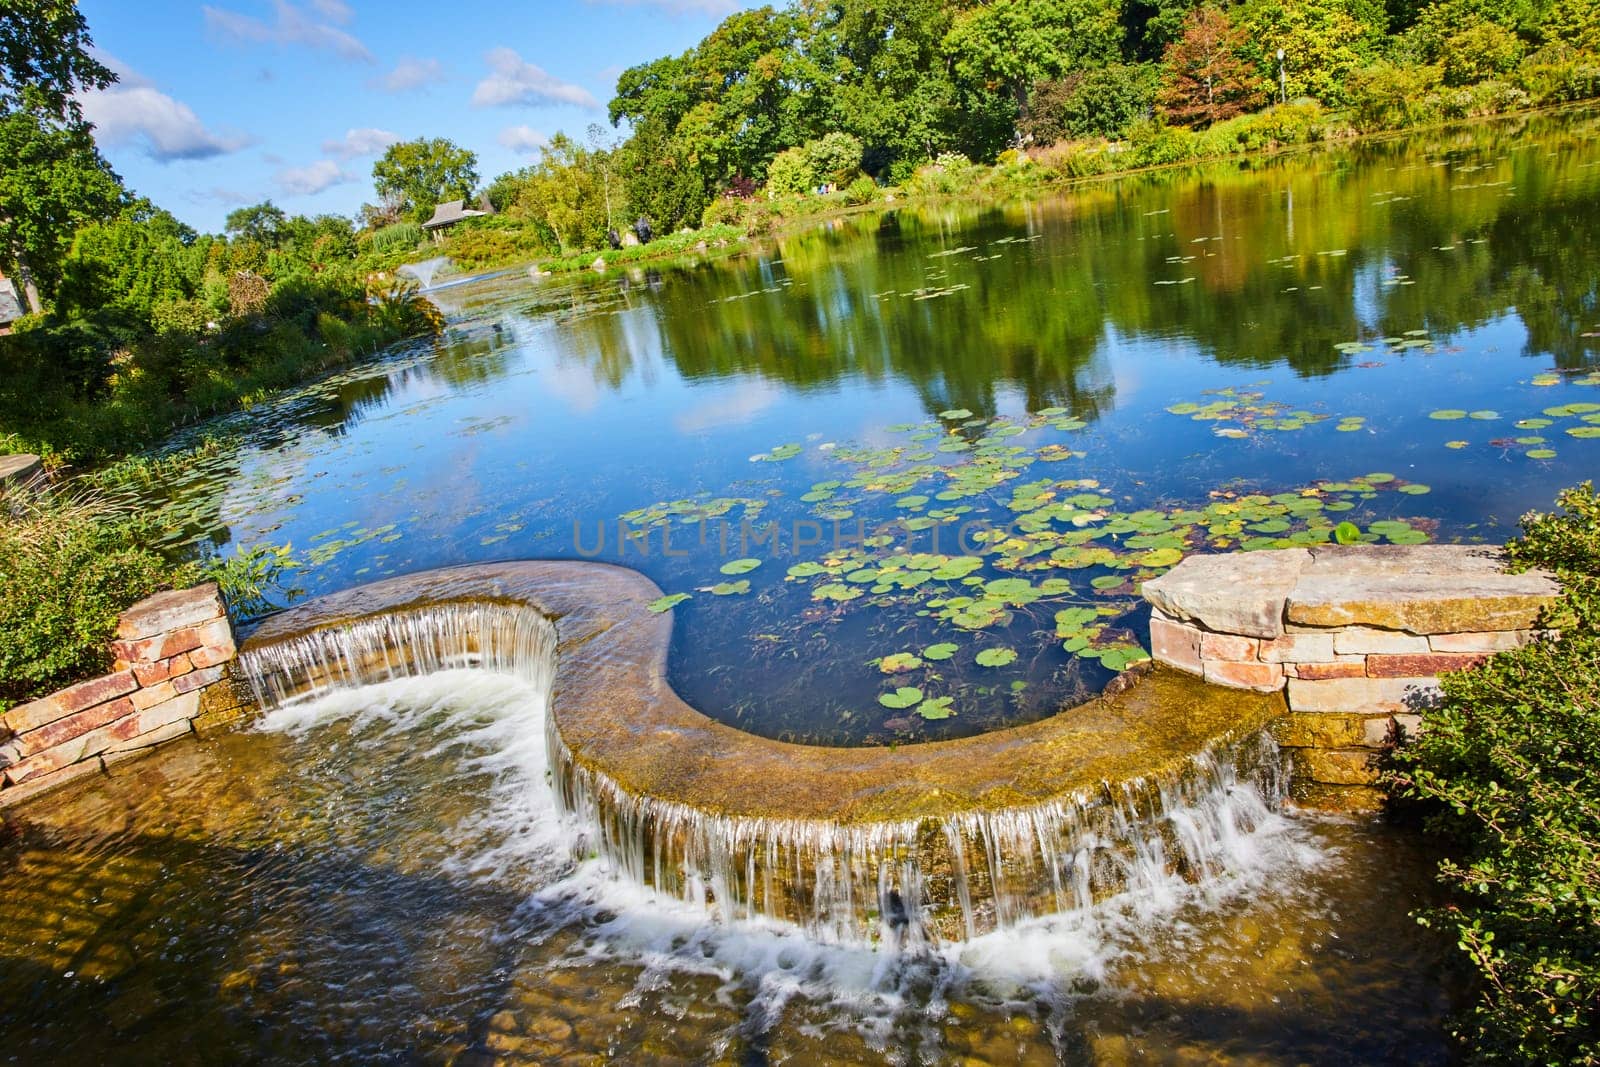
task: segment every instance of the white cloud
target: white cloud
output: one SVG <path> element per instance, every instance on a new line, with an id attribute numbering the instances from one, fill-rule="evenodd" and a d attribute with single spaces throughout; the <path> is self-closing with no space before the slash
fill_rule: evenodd
<path id="1" fill-rule="evenodd" d="M 492 72 L 476 86 L 471 103 L 477 107 L 550 104 L 568 104 L 581 107 L 598 108 L 598 102 L 590 92 L 578 85 L 562 82 L 539 67 L 524 60 L 513 49 L 503 46 L 492 49 L 485 56 Z"/>
<path id="2" fill-rule="evenodd" d="M 343 24 L 349 22 L 353 16 L 352 9 L 342 0 L 310 0 L 310 6 L 321 15 L 331 21 Z"/>
<path id="3" fill-rule="evenodd" d="M 262 19 L 227 9 L 202 6 L 206 26 L 224 40 L 235 43 L 269 43 L 284 46 L 301 46 L 329 51 L 346 59 L 371 63 L 375 59 L 365 45 L 351 34 L 304 11 L 285 0 L 273 0 L 274 21 L 270 23 Z M 349 9 L 337 0 L 313 0 L 313 6 L 325 17 L 330 6 L 348 18 Z"/>
<path id="4" fill-rule="evenodd" d="M 407 56 L 400 58 L 393 70 L 368 82 L 370 87 L 393 93 L 399 93 L 417 89 L 446 80 L 445 70 L 439 60 L 432 58 L 424 59 Z"/>
<path id="5" fill-rule="evenodd" d="M 401 137 L 393 132 L 376 128 L 352 128 L 341 138 L 325 140 L 322 144 L 322 152 L 341 160 L 349 160 L 366 156 L 375 156 L 391 145 L 400 141 Z"/>
<path id="6" fill-rule="evenodd" d="M 93 90 L 78 97 L 85 117 L 95 126 L 95 139 L 102 145 L 138 144 L 154 160 L 164 163 L 179 160 L 205 159 L 233 152 L 251 143 L 249 136 L 222 134 L 209 130 L 189 106 L 158 90 L 146 79 L 125 67 L 116 67 L 122 81 L 104 90 Z"/>
<path id="7" fill-rule="evenodd" d="M 591 4 L 605 4 L 615 6 L 634 6 L 657 7 L 675 15 L 694 14 L 717 16 L 724 16 L 740 9 L 743 5 L 737 0 L 587 0 Z"/>
<path id="8" fill-rule="evenodd" d="M 284 168 L 274 175 L 275 182 L 287 195 L 312 195 L 338 184 L 355 180 L 354 176 L 344 171 L 335 161 L 323 159 L 304 166 Z"/>
<path id="9" fill-rule="evenodd" d="M 523 154 L 535 154 L 548 143 L 548 137 L 526 125 L 516 125 L 501 130 L 497 138 L 499 144 L 515 152 Z"/>

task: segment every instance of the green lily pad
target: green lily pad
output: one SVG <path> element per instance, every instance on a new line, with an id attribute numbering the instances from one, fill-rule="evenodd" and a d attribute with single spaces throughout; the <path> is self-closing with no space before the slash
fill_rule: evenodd
<path id="1" fill-rule="evenodd" d="M 729 562 L 720 567 L 720 572 L 727 575 L 738 575 L 747 573 L 761 566 L 762 560 L 754 558 L 741 558 Z"/>
<path id="2" fill-rule="evenodd" d="M 690 599 L 691 595 L 682 592 L 663 596 L 653 601 L 648 605 L 647 610 L 653 613 L 663 613 L 670 610 L 676 605 Z"/>
<path id="3" fill-rule="evenodd" d="M 1488 409 L 1470 411 L 1469 417 L 1474 420 L 1487 421 L 1496 419 L 1500 417 L 1500 412 Z"/>
<path id="4" fill-rule="evenodd" d="M 938 414 L 941 419 L 958 420 L 970 418 L 973 414 L 970 410 L 962 408 L 956 408 L 943 411 Z"/>
<path id="5" fill-rule="evenodd" d="M 1555 458 L 1557 454 L 1555 450 L 1546 448 L 1530 449 L 1526 454 L 1529 458 L 1541 460 Z"/>
<path id="6" fill-rule="evenodd" d="M 1431 492 L 1431 487 L 1425 484 L 1417 483 L 1410 483 L 1399 487 L 1399 492 L 1410 495 L 1423 495 Z"/>
<path id="7" fill-rule="evenodd" d="M 892 692 L 878 695 L 878 700 L 881 705 L 893 709 L 905 709 L 917 704 L 923 699 L 923 693 L 921 689 L 914 687 L 900 687 Z"/>
<path id="8" fill-rule="evenodd" d="M 1470 442 L 1462 440 L 1454 440 L 1445 443 L 1445 447 L 1452 449 L 1460 449 L 1468 447 Z"/>
<path id="9" fill-rule="evenodd" d="M 921 702 L 916 709 L 918 714 L 924 719 L 936 721 L 948 718 L 955 714 L 951 707 L 953 703 L 953 698 L 947 696 L 928 699 Z"/>
<path id="10" fill-rule="evenodd" d="M 1462 419 L 1468 417 L 1468 411 L 1461 409 L 1441 409 L 1430 412 L 1428 418 L 1441 421 L 1452 421 Z"/>
<path id="11" fill-rule="evenodd" d="M 788 577 L 800 579 L 818 576 L 827 573 L 827 568 L 816 562 L 806 561 L 791 566 L 786 572 Z"/>
<path id="12" fill-rule="evenodd" d="M 1577 427 L 1570 427 L 1565 430 L 1566 434 L 1574 438 L 1587 439 L 1600 438 L 1600 425 L 1588 425 Z"/>
<path id="13" fill-rule="evenodd" d="M 829 583 L 816 587 L 812 592 L 813 599 L 822 600 L 830 600 L 842 602 L 855 599 L 863 595 L 861 589 L 840 583 Z"/>
<path id="14" fill-rule="evenodd" d="M 975 662 L 981 666 L 993 668 L 1005 666 L 1015 661 L 1017 657 L 1016 651 L 1006 646 L 981 650 L 975 657 Z"/>
<path id="15" fill-rule="evenodd" d="M 1345 521 L 1335 525 L 1332 536 L 1336 544 L 1347 545 L 1357 543 L 1361 537 L 1360 528 L 1354 523 Z"/>
<path id="16" fill-rule="evenodd" d="M 922 649 L 922 657 L 928 660 L 939 661 L 947 660 L 953 657 L 960 647 L 953 643 L 937 643 Z"/>
<path id="17" fill-rule="evenodd" d="M 750 591 L 750 582 L 744 578 L 738 581 L 719 583 L 710 587 L 710 592 L 716 596 L 742 595 Z"/>

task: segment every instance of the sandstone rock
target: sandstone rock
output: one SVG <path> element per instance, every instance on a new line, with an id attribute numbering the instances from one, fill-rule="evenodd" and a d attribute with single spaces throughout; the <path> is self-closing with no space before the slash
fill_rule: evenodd
<path id="1" fill-rule="evenodd" d="M 69 765 L 49 773 L 37 775 L 25 782 L 0 788 L 0 808 L 23 802 L 74 781 L 103 773 L 103 768 L 97 759 L 85 762 Z"/>
<path id="2" fill-rule="evenodd" d="M 111 701 L 85 709 L 18 736 L 14 743 L 24 758 L 46 751 L 134 713 L 136 706 L 129 697 L 120 697 Z"/>
<path id="3" fill-rule="evenodd" d="M 1259 658 L 1265 662 L 1296 663 L 1329 662 L 1335 660 L 1334 638 L 1331 633 L 1312 634 L 1306 633 L 1287 633 L 1279 638 L 1260 641 Z"/>
<path id="4" fill-rule="evenodd" d="M 194 667 L 190 654 L 180 654 L 174 657 L 152 664 L 134 664 L 132 669 L 136 679 L 141 686 L 150 686 L 174 677 L 189 673 Z"/>
<path id="5" fill-rule="evenodd" d="M 137 688 L 137 680 L 131 671 L 123 670 L 70 686 L 47 697 L 10 709 L 0 719 L 6 728 L 18 734 L 33 730 L 67 716 L 128 694 Z"/>
<path id="6" fill-rule="evenodd" d="M 1302 572 L 1308 577 L 1359 575 L 1495 575 L 1503 572 L 1507 562 L 1504 551 L 1490 546 L 1428 545 L 1401 546 L 1397 545 L 1319 545 L 1309 548 L 1310 560 Z"/>
<path id="7" fill-rule="evenodd" d="M 1422 634 L 1525 629 L 1533 625 L 1542 609 L 1559 597 L 1560 588 L 1551 577 L 1534 572 L 1513 575 L 1470 571 L 1410 572 L 1374 571 L 1370 573 L 1332 574 L 1326 568 L 1322 574 L 1305 573 L 1292 591 L 1286 603 L 1286 620 L 1299 625 L 1322 627 L 1364 626 Z"/>
<path id="8" fill-rule="evenodd" d="M 1259 656 L 1260 644 L 1259 639 L 1225 634 L 1204 633 L 1201 645 L 1201 655 L 1203 659 L 1245 662 L 1257 660 Z"/>
<path id="9" fill-rule="evenodd" d="M 1238 662 L 1206 659 L 1203 664 L 1205 682 L 1235 688 L 1269 692 L 1281 688 L 1284 683 L 1283 665 L 1261 663 L 1257 661 Z"/>
<path id="10" fill-rule="evenodd" d="M 1430 653 L 1393 655 L 1376 654 L 1366 657 L 1367 675 L 1377 678 L 1432 676 L 1447 671 L 1461 670 L 1480 664 L 1489 657 L 1483 653 Z"/>
<path id="11" fill-rule="evenodd" d="M 144 639 L 132 640 L 120 639 L 112 642 L 112 650 L 120 661 L 132 664 L 157 662 L 207 646 L 218 647 L 230 647 L 234 644 L 231 628 L 226 618 L 201 625 L 186 627 Z"/>
<path id="12" fill-rule="evenodd" d="M 144 755 L 149 748 L 192 734 L 193 730 L 188 718 L 183 718 L 113 745 L 104 751 L 100 757 L 109 770 L 112 766 Z"/>
<path id="13" fill-rule="evenodd" d="M 216 583 L 210 582 L 187 589 L 161 592 L 136 603 L 118 618 L 117 637 L 126 640 L 135 640 L 189 627 L 197 627 L 225 616 L 225 609 Z"/>
<path id="14" fill-rule="evenodd" d="M 1432 650 L 1426 637 L 1387 630 L 1352 627 L 1335 633 L 1334 644 L 1336 653 L 1343 655 L 1391 654 L 1426 654 Z"/>
<path id="15" fill-rule="evenodd" d="M 1311 558 L 1303 548 L 1275 551 L 1189 556 L 1165 575 L 1142 584 L 1144 597 L 1171 618 L 1198 622 L 1210 631 L 1264 638 L 1277 638 L 1283 634 L 1284 607 L 1302 568 Z"/>
<path id="16" fill-rule="evenodd" d="M 1384 807 L 1385 796 L 1381 790 L 1368 786 L 1330 785 L 1301 778 L 1292 780 L 1290 794 L 1292 801 L 1296 806 L 1307 809 L 1335 813 L 1367 814 L 1379 811 Z"/>
<path id="17" fill-rule="evenodd" d="M 1200 630 L 1156 613 L 1151 618 L 1151 654 L 1156 660 L 1196 675 L 1203 674 L 1201 655 L 1202 634 Z"/>
<path id="18" fill-rule="evenodd" d="M 1313 663 L 1285 664 L 1285 669 L 1287 677 L 1311 680 L 1322 680 L 1342 678 L 1360 678 L 1367 677 L 1366 656 L 1345 656 L 1329 662 Z"/>
<path id="19" fill-rule="evenodd" d="M 1505 631 L 1430 634 L 1428 638 L 1432 651 L 1449 653 L 1506 651 L 1522 647 L 1533 639 L 1533 632 L 1529 630 L 1511 630 Z"/>
<path id="20" fill-rule="evenodd" d="M 1390 713 L 1411 712 L 1430 705 L 1438 696 L 1436 678 L 1375 678 L 1368 677 L 1319 680 L 1288 678 L 1288 704 L 1293 711 L 1325 712 L 1334 711 L 1354 712 L 1358 711 Z"/>

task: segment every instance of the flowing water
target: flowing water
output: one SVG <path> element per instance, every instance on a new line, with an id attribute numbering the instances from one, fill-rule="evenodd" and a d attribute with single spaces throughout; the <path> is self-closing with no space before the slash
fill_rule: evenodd
<path id="1" fill-rule="evenodd" d="M 889 920 L 876 937 L 831 937 L 758 915 L 729 921 L 688 893 L 650 891 L 562 800 L 546 750 L 542 689 L 527 677 L 474 668 L 341 688 L 270 710 L 252 731 L 172 747 L 7 825 L 0 876 L 0 1026 L 7 1056 L 23 1062 L 312 1062 L 945 1063 L 1167 1062 L 1208 1057 L 1249 1062 L 1441 1062 L 1448 1056 L 1439 1022 L 1450 1001 L 1439 943 L 1425 939 L 1403 911 L 1428 893 L 1415 843 L 1373 824 L 1277 815 L 1256 784 L 1222 780 L 1161 812 L 1145 808 L 1122 832 L 1146 852 L 1141 876 L 1094 903 L 1070 897 L 1057 913 L 1013 918 L 979 937 L 899 936 Z M 1170 836 L 1205 866 L 1202 871 L 1152 859 Z M 1232 824 L 1225 836 L 1195 831 L 1205 821 Z"/>

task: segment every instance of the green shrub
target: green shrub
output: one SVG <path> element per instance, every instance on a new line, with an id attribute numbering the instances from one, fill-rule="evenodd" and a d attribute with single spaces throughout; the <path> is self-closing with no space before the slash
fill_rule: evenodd
<path id="1" fill-rule="evenodd" d="M 708 203 L 702 215 L 701 226 L 735 225 L 743 227 L 748 205 L 746 201 L 737 197 L 721 196 Z"/>
<path id="2" fill-rule="evenodd" d="M 1440 877 L 1457 891 L 1451 905 L 1422 915 L 1423 922 L 1451 930 L 1482 979 L 1476 1005 L 1458 1030 L 1478 1061 L 1504 1063 L 1593 1063 L 1600 1059 L 1600 501 L 1587 483 L 1560 495 L 1561 514 L 1527 515 L 1522 539 L 1507 546 L 1517 566 L 1541 566 L 1557 573 L 1567 591 L 1548 621 L 1560 634 L 1497 656 L 1478 668 L 1444 676 L 1442 703 L 1427 713 L 1423 731 L 1398 751 L 1387 783 L 1396 794 L 1437 805 L 1428 825 L 1452 841 L 1454 857 L 1440 865 Z"/>
<path id="3" fill-rule="evenodd" d="M 860 172 L 863 155 L 863 147 L 861 141 L 848 133 L 834 132 L 806 143 L 801 149 L 817 184 L 842 184 L 851 181 Z"/>
<path id="4" fill-rule="evenodd" d="M 787 149 L 776 155 L 769 166 L 766 187 L 768 197 L 774 197 L 807 193 L 814 189 L 818 181 L 807 154 L 801 147 Z"/>
<path id="5" fill-rule="evenodd" d="M 134 515 L 102 495 L 56 490 L 40 493 L 16 490 L 0 493 L 0 510 L 7 518 L 0 526 L 0 633 L 0 707 L 21 702 L 106 671 L 113 660 L 108 643 L 114 635 L 117 616 L 136 601 L 159 590 L 186 584 L 193 579 L 193 568 L 173 566 L 144 544 L 147 533 Z"/>
<path id="6" fill-rule="evenodd" d="M 377 230 L 372 234 L 371 243 L 376 252 L 383 253 L 413 249 L 423 240 L 424 232 L 421 226 L 414 222 L 399 222 Z"/>
<path id="7" fill-rule="evenodd" d="M 1565 45 L 1555 44 L 1544 47 L 1525 58 L 1514 75 L 1517 85 L 1529 94 L 1530 100 L 1537 105 L 1561 103 L 1590 99 L 1600 96 L 1600 61 Z"/>
<path id="8" fill-rule="evenodd" d="M 863 175 L 857 178 L 844 188 L 842 195 L 845 202 L 852 206 L 860 206 L 873 202 L 878 196 L 878 189 L 876 183 L 869 177 Z"/>
<path id="9" fill-rule="evenodd" d="M 1154 119 L 1140 119 L 1129 130 L 1128 143 L 1134 166 L 1151 166 L 1164 165 L 1192 160 L 1200 154 L 1201 144 L 1198 136 L 1186 128 L 1168 126 Z"/>
<path id="10" fill-rule="evenodd" d="M 913 195 L 955 195 L 970 191 L 983 175 L 983 170 L 959 153 L 947 152 L 940 154 L 930 163 L 917 169 L 906 184 L 907 191 Z"/>
<path id="11" fill-rule="evenodd" d="M 1427 122 L 1434 118 L 1428 98 L 1441 77 L 1437 67 L 1420 65 L 1400 65 L 1384 60 L 1369 65 L 1356 72 L 1352 78 L 1350 89 L 1352 110 L 1357 122 L 1363 129 L 1378 130 L 1403 127 Z"/>
<path id="12" fill-rule="evenodd" d="M 1445 38 L 1440 49 L 1440 58 L 1445 84 L 1453 86 L 1464 86 L 1499 77 L 1514 69 L 1524 50 L 1521 40 L 1510 30 L 1500 25 L 1479 18 L 1472 20 L 1458 31 Z"/>
<path id="13" fill-rule="evenodd" d="M 1030 102 L 1029 114 L 1019 125 L 1019 131 L 1037 143 L 1046 145 L 1075 139 L 1100 138 L 1116 139 L 1124 136 L 1137 119 L 1151 117 L 1160 83 L 1160 68 L 1154 64 L 1109 64 L 1103 67 L 1073 73 L 1062 79 L 1044 82 L 1037 86 Z"/>

